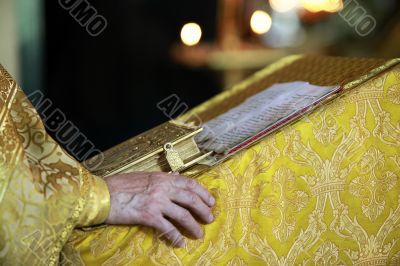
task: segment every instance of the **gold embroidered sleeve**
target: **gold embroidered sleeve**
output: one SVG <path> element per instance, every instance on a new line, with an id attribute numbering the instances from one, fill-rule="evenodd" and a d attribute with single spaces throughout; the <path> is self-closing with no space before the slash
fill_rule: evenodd
<path id="1" fill-rule="evenodd" d="M 83 174 L 86 175 L 83 179 L 86 184 L 84 184 L 82 193 L 86 193 L 86 195 L 85 204 L 84 208 L 80 216 L 76 227 L 82 227 L 96 225 L 103 223 L 106 219 L 108 215 L 110 207 L 110 197 L 108 188 L 106 182 L 102 178 L 88 174 Z"/>
<path id="2" fill-rule="evenodd" d="M 72 157 L 48 134 L 40 117 L 27 97 L 4 68 L 0 64 L 0 265 L 48 265 L 69 264 L 61 251 L 74 228 L 78 226 L 88 226 L 101 223 L 107 218 L 109 207 L 109 195 L 107 186 L 102 179 L 89 173 L 79 162 Z M 37 101 L 42 103 L 47 101 L 43 95 L 36 91 Z"/>

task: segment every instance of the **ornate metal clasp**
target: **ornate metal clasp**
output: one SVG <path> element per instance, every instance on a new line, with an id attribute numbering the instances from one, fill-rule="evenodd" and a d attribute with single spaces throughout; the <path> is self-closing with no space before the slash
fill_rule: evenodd
<path id="1" fill-rule="evenodd" d="M 166 158 L 172 171 L 175 172 L 176 172 L 183 168 L 185 165 L 179 154 L 176 150 L 174 150 L 172 143 L 166 143 L 163 148 L 166 154 Z"/>

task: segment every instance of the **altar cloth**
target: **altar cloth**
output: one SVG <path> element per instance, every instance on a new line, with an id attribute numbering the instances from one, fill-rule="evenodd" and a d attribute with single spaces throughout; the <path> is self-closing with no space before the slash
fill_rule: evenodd
<path id="1" fill-rule="evenodd" d="M 198 181 L 210 190 L 217 200 L 213 210 L 215 222 L 204 226 L 205 236 L 203 240 L 186 240 L 186 248 L 175 248 L 159 238 L 154 230 L 138 226 L 108 226 L 91 231 L 75 230 L 63 250 L 62 262 L 77 265 L 319 265 L 400 265 L 400 122 L 400 68 L 397 61 L 365 60 L 314 56 L 306 58 L 296 56 L 284 59 L 260 72 L 245 82 L 190 111 L 183 119 L 207 120 L 239 103 L 245 98 L 271 83 L 282 81 L 303 80 L 319 85 L 342 85 L 346 89 L 341 96 L 318 108 L 311 114 L 271 135 L 197 177 Z M 303 65 L 310 61 L 315 62 L 310 66 Z"/>

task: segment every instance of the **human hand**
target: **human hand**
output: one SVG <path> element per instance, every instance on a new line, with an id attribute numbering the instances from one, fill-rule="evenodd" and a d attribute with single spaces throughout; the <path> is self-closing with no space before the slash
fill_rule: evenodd
<path id="1" fill-rule="evenodd" d="M 203 231 L 194 217 L 196 216 L 206 223 L 211 223 L 214 219 L 210 209 L 214 204 L 215 200 L 207 190 L 196 181 L 179 175 L 159 172 L 138 172 L 134 173 L 111 176 L 105 179 L 109 189 L 111 205 L 106 224 L 120 224 L 143 225 L 157 229 L 164 236 L 175 246 L 183 247 L 184 243 L 183 236 L 173 223 L 174 222 L 178 224 L 196 238 L 201 238 L 203 235 Z"/>

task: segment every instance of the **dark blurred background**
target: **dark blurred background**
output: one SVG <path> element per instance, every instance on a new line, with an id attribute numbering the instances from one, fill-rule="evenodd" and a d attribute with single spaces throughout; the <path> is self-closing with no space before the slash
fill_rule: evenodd
<path id="1" fill-rule="evenodd" d="M 169 95 L 175 93 L 191 107 L 199 103 L 206 100 L 219 91 L 214 73 L 204 69 L 190 69 L 172 61 L 169 52 L 172 45 L 179 41 L 180 28 L 186 21 L 195 20 L 211 30 L 206 32 L 204 39 L 213 39 L 216 13 L 214 1 L 201 1 L 189 3 L 183 0 L 174 2 L 149 0 L 131 1 L 118 1 L 94 1 L 90 3 L 107 19 L 108 25 L 102 34 L 96 37 L 91 36 L 64 10 L 59 5 L 57 1 L 47 1 L 45 6 L 46 14 L 45 73 L 44 71 L 46 93 L 55 103 L 99 149 L 107 148 L 167 120 L 163 113 L 155 105 Z"/>
<path id="2" fill-rule="evenodd" d="M 157 1 L 153 0 L 109 1 L 85 1 L 107 20 L 107 27 L 97 36 L 93 37 L 60 3 L 70 1 L 16 0 L 0 0 L 0 61 L 18 81 L 27 94 L 40 89 L 80 130 L 98 148 L 103 150 L 169 119 L 157 107 L 157 102 L 174 93 L 191 108 L 241 80 L 252 73 L 287 55 L 299 53 L 315 53 L 331 55 L 392 58 L 400 56 L 400 2 L 395 0 L 342 1 L 338 0 L 295 0 L 255 1 L 249 0 Z M 201 40 L 196 40 L 196 28 L 190 28 L 181 34 L 182 26 L 193 21 L 201 27 Z"/>

